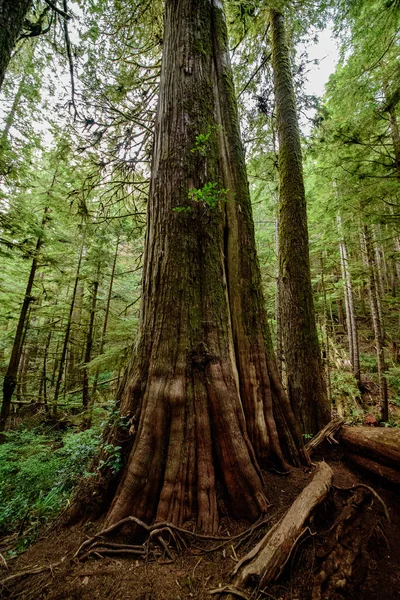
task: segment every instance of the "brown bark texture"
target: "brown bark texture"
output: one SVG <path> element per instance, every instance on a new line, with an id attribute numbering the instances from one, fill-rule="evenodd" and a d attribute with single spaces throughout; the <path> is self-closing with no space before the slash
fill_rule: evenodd
<path id="1" fill-rule="evenodd" d="M 130 420 L 130 429 L 125 434 L 124 452 L 127 461 L 105 523 L 110 525 L 131 514 L 149 523 L 152 519 L 180 524 L 195 517 L 199 529 L 212 533 L 218 528 L 219 513 L 215 481 L 222 483 L 224 505 L 232 515 L 255 519 L 267 509 L 260 468 L 272 461 L 299 464 L 305 455 L 292 411 L 280 381 L 265 315 L 249 194 L 228 50 L 226 24 L 220 0 L 167 0 L 165 4 L 165 29 L 161 77 L 152 164 L 142 295 L 141 318 L 137 346 L 120 388 L 119 396 L 121 417 Z M 124 434 L 116 427 L 108 437 L 121 443 Z"/>
<path id="2" fill-rule="evenodd" d="M 0 88 L 2 86 L 6 70 L 11 57 L 12 50 L 14 49 L 23 26 L 24 19 L 32 3 L 32 0 L 0 0 Z"/>
<path id="3" fill-rule="evenodd" d="M 330 419 L 330 406 L 326 391 L 315 319 L 310 270 L 305 192 L 303 178 L 300 140 L 289 52 L 285 37 L 284 16 L 271 8 L 270 19 L 275 98 L 277 110 L 277 124 L 279 145 L 280 201 L 279 224 L 279 243 L 280 295 L 281 322 L 287 375 L 289 396 L 293 410 L 304 434 L 316 434 Z"/>

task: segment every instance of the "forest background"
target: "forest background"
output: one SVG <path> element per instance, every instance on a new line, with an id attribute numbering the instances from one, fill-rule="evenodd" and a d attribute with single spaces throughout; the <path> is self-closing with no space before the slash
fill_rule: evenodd
<path id="1" fill-rule="evenodd" d="M 0 531 L 18 539 L 11 553 L 18 552 L 33 540 L 40 525 L 60 511 L 101 443 L 102 426 L 114 412 L 116 390 L 137 332 L 148 184 L 163 32 L 161 2 L 120 2 L 108 0 L 64 2 L 61 13 L 42 1 L 34 2 L 2 87 L 3 124 L 0 145 L 0 248 L 2 267 L 0 277 L 0 372 L 3 379 L 14 357 L 17 384 L 11 406 L 5 443 L 0 446 Z M 302 140 L 308 211 L 313 292 L 329 397 L 335 412 L 351 423 L 381 422 L 390 427 L 398 426 L 400 413 L 399 314 L 400 243 L 399 218 L 400 139 L 398 126 L 399 78 L 399 13 L 397 3 L 368 2 L 290 5 L 285 10 L 299 114 L 305 116 L 311 107 L 317 111 Z M 278 295 L 278 173 L 275 104 L 265 3 L 226 1 L 232 58 L 266 304 L 280 368 L 285 379 Z M 321 99 L 304 94 L 304 81 L 309 67 L 303 41 L 322 28 L 333 22 L 341 57 Z M 117 472 L 122 466 L 118 446 L 111 446 L 106 461 Z M 206 136 L 198 141 L 200 149 L 208 144 Z"/>

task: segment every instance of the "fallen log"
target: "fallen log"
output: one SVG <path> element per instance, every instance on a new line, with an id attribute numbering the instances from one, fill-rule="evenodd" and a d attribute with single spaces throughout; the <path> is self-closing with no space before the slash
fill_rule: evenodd
<path id="1" fill-rule="evenodd" d="M 400 429 L 360 427 L 353 427 L 343 426 L 341 432 L 340 441 L 345 450 L 347 458 L 366 470 L 387 480 L 391 483 L 400 484 Z"/>
<path id="2" fill-rule="evenodd" d="M 325 439 L 331 443 L 336 444 L 340 443 L 333 436 L 341 429 L 345 422 L 343 418 L 339 417 L 330 421 L 327 425 L 314 436 L 305 446 L 305 448 L 310 455 Z"/>
<path id="3" fill-rule="evenodd" d="M 244 589 L 248 585 L 261 588 L 268 583 L 276 580 L 280 575 L 290 556 L 292 550 L 303 533 L 305 523 L 317 505 L 325 499 L 330 489 L 332 478 L 332 469 L 324 462 L 320 462 L 317 466 L 313 479 L 296 499 L 286 514 L 262 539 L 250 552 L 239 561 L 233 573 L 234 579 L 233 586 Z"/>
<path id="4" fill-rule="evenodd" d="M 350 461 L 363 470 L 373 475 L 381 478 L 396 486 L 400 486 L 400 471 L 387 466 L 383 465 L 368 458 L 355 454 L 350 453 L 346 453 L 346 456 Z"/>

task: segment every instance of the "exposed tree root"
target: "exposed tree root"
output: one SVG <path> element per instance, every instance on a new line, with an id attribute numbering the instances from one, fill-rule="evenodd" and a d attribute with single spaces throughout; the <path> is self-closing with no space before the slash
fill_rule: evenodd
<path id="1" fill-rule="evenodd" d="M 270 519 L 264 519 L 254 524 L 249 528 L 237 535 L 229 537 L 217 536 L 196 533 L 173 525 L 169 523 L 157 523 L 153 525 L 148 525 L 136 517 L 130 516 L 101 531 L 91 538 L 82 543 L 76 552 L 73 558 L 85 558 L 91 554 L 99 555 L 122 554 L 125 552 L 128 554 L 147 555 L 149 554 L 151 542 L 155 539 L 162 547 L 167 555 L 172 559 L 172 555 L 170 551 L 168 543 L 165 539 L 165 534 L 169 534 L 169 542 L 173 541 L 174 547 L 178 549 L 186 548 L 189 544 L 189 540 L 208 541 L 216 541 L 221 543 L 209 549 L 198 549 L 206 553 L 214 552 L 235 541 L 239 541 L 239 545 L 250 538 L 256 531 L 266 525 Z M 148 535 L 147 540 L 141 545 L 119 544 L 109 542 L 103 538 L 130 524 L 142 528 Z"/>
<path id="2" fill-rule="evenodd" d="M 390 517 L 389 512 L 385 503 L 379 494 L 371 487 L 364 484 L 356 484 L 349 488 L 340 487 L 336 485 L 333 485 L 334 488 L 337 489 L 344 491 L 349 491 L 354 490 L 358 488 L 363 488 L 369 491 L 380 503 L 384 511 L 386 517 L 389 523 L 391 521 Z"/>
<path id="3" fill-rule="evenodd" d="M 242 590 L 240 590 L 234 587 L 234 586 L 227 585 L 225 586 L 220 588 L 216 588 L 207 592 L 211 595 L 222 595 L 220 594 L 226 595 L 228 592 L 231 596 L 241 598 L 245 600 L 249 600 L 249 596 Z"/>
<path id="4" fill-rule="evenodd" d="M 21 571 L 8 576 L 0 581 L 0 586 L 3 588 L 7 587 L 9 583 L 13 582 L 26 576 L 43 573 L 47 571 L 51 571 L 62 563 L 64 559 L 63 560 L 47 565 L 38 566 L 33 568 Z"/>

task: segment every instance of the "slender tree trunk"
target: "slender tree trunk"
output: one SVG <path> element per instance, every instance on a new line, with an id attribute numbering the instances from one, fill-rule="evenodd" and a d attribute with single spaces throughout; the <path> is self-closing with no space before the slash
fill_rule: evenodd
<path id="1" fill-rule="evenodd" d="M 323 298 L 323 314 L 325 334 L 325 355 L 326 371 L 327 391 L 327 395 L 329 403 L 331 404 L 332 400 L 331 375 L 330 377 L 330 349 L 329 345 L 328 320 L 327 302 L 325 281 L 324 276 L 324 260 L 321 254 L 321 283 Z"/>
<path id="2" fill-rule="evenodd" d="M 385 297 L 385 282 L 383 268 L 383 264 L 380 245 L 379 245 L 377 237 L 376 226 L 371 226 L 371 232 L 373 243 L 374 250 L 375 254 L 375 259 L 377 282 L 378 288 L 381 300 Z"/>
<path id="3" fill-rule="evenodd" d="M 0 141 L 0 146 L 4 148 L 7 143 L 9 132 L 15 120 L 16 113 L 21 100 L 27 75 L 26 70 L 23 75 L 19 84 L 18 89 L 13 101 L 10 111 L 6 117 L 4 129 L 1 136 Z"/>
<path id="4" fill-rule="evenodd" d="M 5 429 L 10 410 L 11 402 L 13 393 L 17 384 L 17 378 L 18 368 L 21 356 L 23 333 L 25 328 L 29 308 L 32 301 L 32 290 L 38 263 L 38 258 L 43 241 L 43 233 L 41 233 L 38 238 L 33 256 L 30 272 L 18 322 L 8 367 L 3 383 L 3 400 L 0 415 L 0 435 Z M 48 208 L 45 208 L 42 223 L 42 231 L 44 227 L 47 219 L 47 214 Z M 0 443 L 4 441 L 4 436 L 0 436 Z"/>
<path id="5" fill-rule="evenodd" d="M 44 351 L 43 360 L 43 372 L 42 376 L 43 384 L 43 402 L 46 408 L 46 412 L 48 409 L 47 407 L 48 403 L 48 399 L 47 376 L 48 378 L 47 371 L 47 367 L 48 355 L 51 342 L 52 330 L 50 327 L 49 330 Z"/>
<path id="6" fill-rule="evenodd" d="M 58 366 L 58 374 L 55 387 L 53 402 L 54 402 L 53 411 L 54 418 L 57 418 L 57 404 L 62 382 L 65 365 L 65 361 L 67 352 L 71 328 L 72 318 L 79 281 L 80 271 L 84 250 L 84 243 L 82 243 L 78 261 L 70 307 L 61 354 Z"/>
<path id="7" fill-rule="evenodd" d="M 2 85 L 7 67 L 11 57 L 11 54 L 16 44 L 22 28 L 25 17 L 32 4 L 32 0 L 0 0 L 0 90 Z"/>
<path id="8" fill-rule="evenodd" d="M 353 343 L 353 333 L 351 323 L 348 289 L 346 279 L 346 274 L 344 264 L 343 248 L 343 244 L 341 242 L 339 246 L 343 286 L 344 296 L 345 313 L 346 319 L 346 325 L 348 340 L 350 359 L 351 364 L 354 365 L 354 359 L 353 352 L 354 348 Z"/>
<path id="9" fill-rule="evenodd" d="M 378 308 L 378 292 L 374 270 L 375 268 L 373 247 L 369 228 L 366 224 L 364 227 L 364 235 L 366 254 L 369 272 L 369 286 L 370 296 L 371 314 L 373 325 L 375 338 L 377 361 L 378 376 L 381 401 L 382 421 L 388 422 L 388 399 L 387 382 L 384 374 L 385 368 L 385 363 L 381 323 Z"/>
<path id="10" fill-rule="evenodd" d="M 341 297 L 336 299 L 338 300 L 336 301 L 337 305 L 338 323 L 338 324 L 344 331 L 345 325 L 345 321 L 343 307 L 343 301 Z"/>
<path id="11" fill-rule="evenodd" d="M 108 292 L 104 319 L 102 332 L 100 342 L 99 355 L 103 354 L 107 330 L 110 309 L 112 292 L 114 281 L 117 258 L 118 258 L 119 238 L 117 240 L 110 279 L 109 287 Z M 92 415 L 93 410 L 93 406 L 97 389 L 99 373 L 99 368 L 96 368 L 94 379 L 93 386 L 91 393 L 90 403 L 88 412 L 87 427 L 91 427 Z"/>
<path id="12" fill-rule="evenodd" d="M 396 262 L 394 257 L 390 259 L 390 263 L 391 289 L 391 294 L 393 298 L 396 298 L 397 294 L 397 277 Z"/>
<path id="13" fill-rule="evenodd" d="M 300 139 L 296 110 L 296 106 L 288 48 L 285 38 L 283 15 L 272 8 L 270 14 L 270 23 L 272 39 L 272 58 L 279 144 L 280 198 L 279 233 L 279 255 L 282 329 L 289 395 L 293 410 L 304 434 L 314 434 L 330 421 L 330 406 L 328 401 L 322 366 L 316 326 L 312 292 L 308 244 L 307 218 L 303 178 Z"/>
<path id="14" fill-rule="evenodd" d="M 227 509 L 232 515 L 255 519 L 266 510 L 260 467 L 274 460 L 286 465 L 288 460 L 299 465 L 302 449 L 301 437 L 280 380 L 265 315 L 260 273 L 255 248 L 254 229 L 230 63 L 224 14 L 220 0 L 166 0 L 162 69 L 155 132 L 149 200 L 140 328 L 136 352 L 126 373 L 119 393 L 121 415 L 129 418 L 136 431 L 130 439 L 126 430 L 112 429 L 109 440 L 126 440 L 127 463 L 106 520 L 109 525 L 132 513 L 145 521 L 154 519 L 179 524 L 196 517 L 198 529 L 211 532 L 218 528 L 216 479 L 221 480 Z M 202 136 L 207 136 L 207 144 L 197 152 Z"/>
<path id="15" fill-rule="evenodd" d="M 338 215 L 338 224 L 339 234 L 341 237 L 340 246 L 340 250 L 342 269 L 342 276 L 344 284 L 346 311 L 347 315 L 349 347 L 352 367 L 354 376 L 359 383 L 360 379 L 360 367 L 359 352 L 358 333 L 354 307 L 354 298 L 346 244 L 342 231 L 342 224 L 340 215 Z"/>
<path id="16" fill-rule="evenodd" d="M 79 366 L 82 361 L 82 349 L 85 347 L 82 330 L 82 322 L 81 324 L 84 290 L 83 284 L 79 283 L 77 289 L 72 316 L 69 344 L 67 352 L 66 363 L 66 369 L 67 375 L 66 384 L 68 390 L 78 388 L 82 383 L 82 371 Z"/>
<path id="17" fill-rule="evenodd" d="M 366 285 L 364 281 L 363 281 L 361 285 L 359 285 L 359 297 L 361 313 L 364 317 L 367 316 L 366 304 L 365 299 L 365 289 Z"/>
<path id="18" fill-rule="evenodd" d="M 88 424 L 88 409 L 90 408 L 91 404 L 89 392 L 89 374 L 87 366 L 91 359 L 94 334 L 94 328 L 97 298 L 100 276 L 100 264 L 99 262 L 95 279 L 92 285 L 92 296 L 86 342 L 84 361 L 83 378 L 82 401 L 83 406 L 86 410 L 83 426 L 87 428 Z"/>
<path id="19" fill-rule="evenodd" d="M 31 311 L 31 305 L 30 303 L 28 310 L 25 321 L 24 329 L 21 340 L 20 347 L 20 358 L 18 366 L 17 379 L 17 390 L 16 392 L 18 401 L 22 401 L 24 389 L 22 379 L 25 378 L 26 371 L 25 358 L 25 342 L 27 334 L 29 327 Z M 26 387 L 25 392 L 26 394 Z"/>

